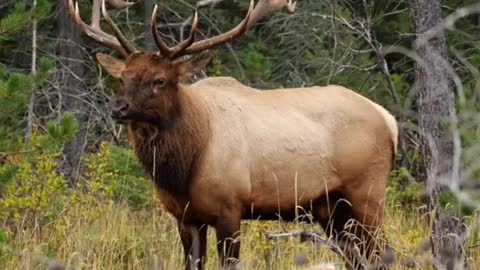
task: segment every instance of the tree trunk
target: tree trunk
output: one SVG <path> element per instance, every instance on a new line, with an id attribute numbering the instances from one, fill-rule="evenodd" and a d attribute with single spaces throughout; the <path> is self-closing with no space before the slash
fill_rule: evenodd
<path id="1" fill-rule="evenodd" d="M 35 89 L 32 89 L 28 106 L 27 119 L 27 126 L 25 138 L 25 142 L 29 142 L 28 141 L 31 135 L 33 127 L 34 110 L 35 98 Z M 33 20 L 32 33 L 32 57 L 31 72 L 32 76 L 36 76 L 36 69 L 37 47 L 37 20 L 35 19 Z M 37 4 L 37 0 L 33 0 L 33 8 L 36 8 Z"/>
<path id="2" fill-rule="evenodd" d="M 438 204 L 438 197 L 441 189 L 459 180 L 458 175 L 454 175 L 454 145 L 452 133 L 448 127 L 456 117 L 454 87 L 452 77 L 448 71 L 449 63 L 445 36 L 442 31 L 427 41 L 423 34 L 442 22 L 441 5 L 440 0 L 409 0 L 412 18 L 417 36 L 415 47 L 418 57 L 416 65 L 416 77 L 415 81 L 418 97 L 417 102 L 419 113 L 419 125 L 422 138 L 421 149 L 423 160 L 423 166 L 426 173 L 426 187 L 429 210 L 431 214 L 432 230 L 431 241 L 433 254 L 436 259 L 436 268 L 447 269 L 452 269 L 456 266 L 461 265 L 465 262 L 462 251 L 465 247 L 465 226 L 457 219 L 441 210 Z M 453 237 L 448 234 L 454 234 L 458 237 Z"/>
<path id="3" fill-rule="evenodd" d="M 150 25 L 151 17 L 153 12 L 153 8 L 156 2 L 155 0 L 144 0 L 144 6 L 145 16 L 144 14 L 145 22 L 145 35 L 146 49 L 149 51 L 155 51 L 157 50 L 153 40 L 153 37 L 151 31 Z"/>
<path id="4" fill-rule="evenodd" d="M 77 121 L 79 129 L 74 139 L 66 144 L 63 151 L 64 159 L 63 170 L 69 181 L 73 185 L 78 178 L 80 171 L 80 161 L 85 148 L 86 122 L 88 113 L 86 104 L 82 101 L 86 97 L 85 92 L 86 88 L 80 78 L 84 78 L 84 70 L 81 49 L 81 39 L 78 29 L 66 11 L 65 6 L 65 0 L 57 0 L 57 19 L 59 35 L 58 50 L 60 71 L 59 69 L 56 80 L 60 80 L 61 91 L 61 111 L 73 113 Z"/>

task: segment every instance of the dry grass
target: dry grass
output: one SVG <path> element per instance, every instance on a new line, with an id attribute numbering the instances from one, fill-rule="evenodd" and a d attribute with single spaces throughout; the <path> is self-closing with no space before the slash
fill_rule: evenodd
<path id="1" fill-rule="evenodd" d="M 0 254 L 0 269 L 44 269 L 57 265 L 69 265 L 70 269 L 183 269 L 183 254 L 174 219 L 160 209 L 147 209 L 135 211 L 124 205 L 113 205 L 104 213 L 102 218 L 90 224 L 81 224 L 68 221 L 62 237 L 55 230 L 24 230 L 13 238 Z M 265 229 L 276 232 L 282 231 L 286 227 L 277 222 L 254 222 L 242 223 L 242 245 L 241 256 L 243 269 L 304 269 L 319 263 L 339 263 L 339 257 L 325 249 L 317 249 L 310 243 L 299 243 L 298 239 L 280 240 L 276 246 L 273 241 L 267 242 L 260 230 Z M 386 214 L 385 232 L 391 246 L 404 256 L 412 256 L 428 235 L 428 227 L 427 216 L 419 211 L 408 211 L 401 207 L 388 207 Z M 214 232 L 210 229 L 207 269 L 217 269 L 218 259 L 216 253 Z M 308 230 L 319 229 L 316 225 L 288 224 L 287 229 L 292 230 L 300 228 Z M 480 265 L 480 252 L 472 248 L 471 260 L 472 266 Z M 295 262 L 299 255 L 308 262 L 302 266 L 297 266 Z M 429 267 L 419 265 L 416 269 L 429 269 Z M 407 269 L 403 267 L 395 267 L 392 269 Z"/>

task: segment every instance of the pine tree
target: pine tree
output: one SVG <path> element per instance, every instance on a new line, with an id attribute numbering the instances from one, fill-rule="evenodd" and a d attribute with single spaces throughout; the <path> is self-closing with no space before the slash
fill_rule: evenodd
<path id="1" fill-rule="evenodd" d="M 5 152 L 12 151 L 19 147 L 25 126 L 24 116 L 26 112 L 28 101 L 32 87 L 40 85 L 45 82 L 47 73 L 52 64 L 48 59 L 44 58 L 39 60 L 38 73 L 36 76 L 14 72 L 10 72 L 6 66 L 0 63 L 0 142 L 0 152 Z M 36 7 L 28 9 L 25 2 L 18 2 L 4 18 L 0 20 L 0 47 L 14 39 L 16 35 L 24 31 L 30 27 L 34 19 L 41 19 L 46 17 L 50 8 L 49 4 L 47 0 L 39 0 Z"/>
<path id="2" fill-rule="evenodd" d="M 16 34 L 20 33 L 26 29 L 30 27 L 34 19 L 44 18 L 48 13 L 50 6 L 47 0 L 39 0 L 35 8 L 27 9 L 27 4 L 23 1 L 17 2 L 9 14 L 0 20 L 0 42 L 13 38 Z"/>

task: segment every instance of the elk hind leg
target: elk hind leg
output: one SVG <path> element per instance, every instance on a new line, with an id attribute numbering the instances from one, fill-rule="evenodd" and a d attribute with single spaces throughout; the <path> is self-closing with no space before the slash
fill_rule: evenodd
<path id="1" fill-rule="evenodd" d="M 343 256 L 344 261 L 345 259 L 345 264 L 349 270 L 361 269 L 359 266 L 360 262 L 352 247 L 355 239 L 352 237 L 352 233 L 348 231 L 348 225 L 352 220 L 354 216 L 353 213 L 352 206 L 340 192 L 332 192 L 320 198 L 316 203 L 317 208 L 316 213 L 318 214 L 317 218 L 326 235 L 335 242 Z"/>
<path id="2" fill-rule="evenodd" d="M 383 225 L 385 202 L 386 183 L 387 175 L 377 174 L 364 179 L 362 187 L 357 187 L 347 194 L 347 196 L 352 205 L 352 210 L 355 221 L 348 226 L 348 231 L 352 232 L 357 238 L 359 245 L 359 249 L 362 255 L 370 263 L 374 265 L 381 265 L 380 257 L 386 243 L 383 232 Z"/>
<path id="3" fill-rule="evenodd" d="M 328 194 L 321 197 L 317 202 L 317 207 L 316 211 L 318 215 L 317 219 L 328 238 L 332 237 L 336 239 L 344 230 L 344 228 L 347 223 L 353 216 L 352 208 L 349 202 L 345 199 L 341 193 L 336 192 L 332 192 Z"/>

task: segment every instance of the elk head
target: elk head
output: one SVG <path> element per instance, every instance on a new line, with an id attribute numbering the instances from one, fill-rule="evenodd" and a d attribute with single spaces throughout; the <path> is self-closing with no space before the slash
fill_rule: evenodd
<path id="1" fill-rule="evenodd" d="M 112 6 L 118 8 L 124 8 L 133 4 L 119 0 L 93 0 L 91 25 L 83 22 L 79 14 L 78 2 L 74 5 L 73 0 L 67 0 L 69 12 L 81 30 L 88 36 L 100 43 L 118 51 L 126 57 L 126 61 L 121 60 L 105 54 L 97 53 L 97 59 L 101 65 L 111 76 L 122 80 L 122 90 L 111 101 L 112 117 L 118 120 L 165 124 L 179 114 L 178 95 L 181 80 L 197 73 L 207 65 L 211 57 L 207 50 L 235 39 L 240 36 L 249 28 L 262 17 L 276 10 L 286 9 L 292 13 L 296 4 L 285 0 L 262 0 L 254 10 L 254 2 L 250 0 L 250 5 L 244 20 L 234 28 L 227 32 L 216 36 L 195 42 L 195 34 L 198 24 L 198 12 L 193 13 L 190 36 L 173 47 L 168 47 L 162 39 L 157 30 L 156 15 L 158 6 L 155 6 L 151 21 L 151 30 L 159 52 L 138 52 L 135 47 L 122 33 L 107 13 L 106 1 Z M 114 37 L 100 29 L 100 11 L 114 34 Z"/>

